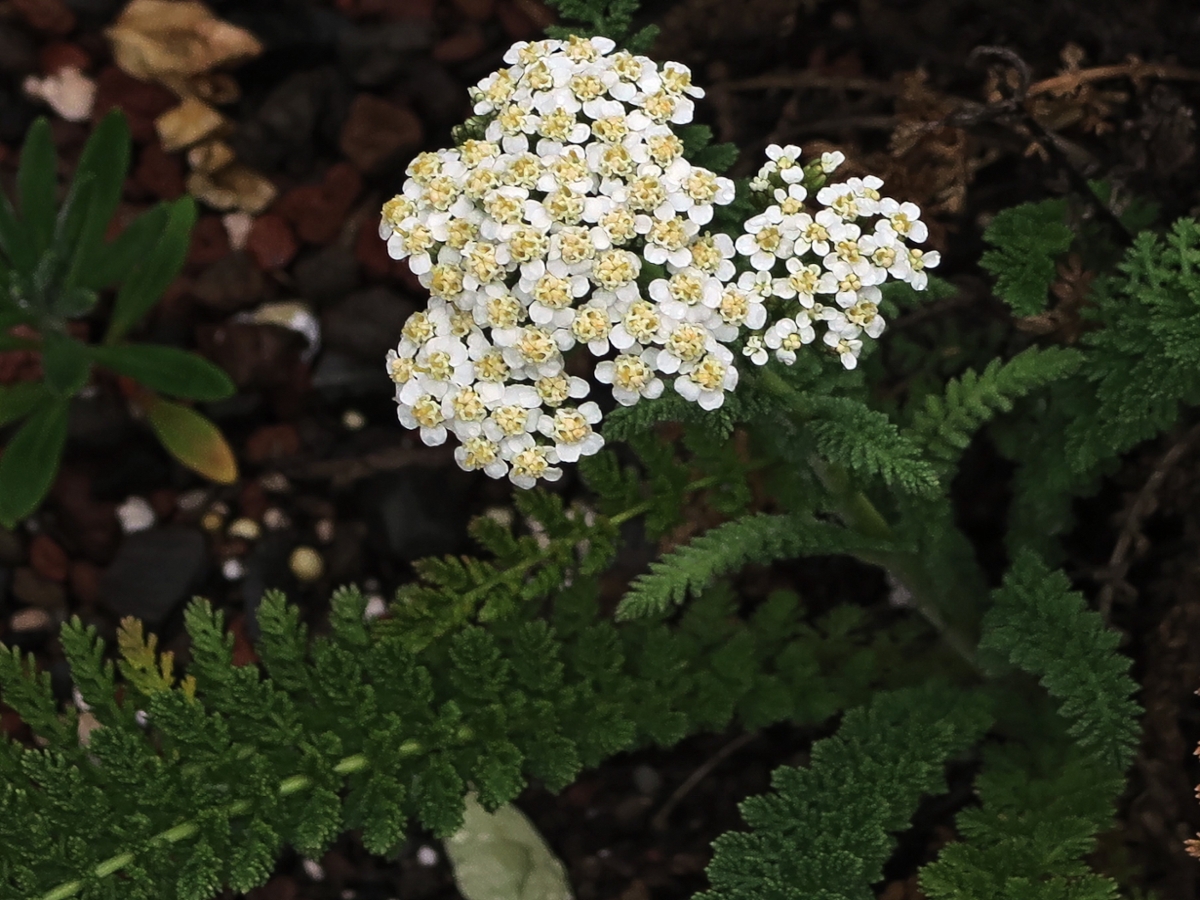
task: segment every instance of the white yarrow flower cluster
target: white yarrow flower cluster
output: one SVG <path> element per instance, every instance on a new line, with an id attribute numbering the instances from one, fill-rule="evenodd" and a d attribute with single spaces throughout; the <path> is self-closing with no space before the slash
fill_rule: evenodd
<path id="1" fill-rule="evenodd" d="M 800 147 L 772 145 L 766 149 L 768 159 L 751 182 L 751 189 L 766 197 L 769 204 L 762 212 L 748 219 L 735 243 L 736 252 L 749 269 L 739 276 L 738 287 L 786 302 L 772 307 L 778 314 L 764 331 L 748 336 L 742 352 L 753 364 L 764 365 L 771 356 L 788 365 L 796 362 L 798 349 L 817 340 L 817 326 L 823 327 L 822 342 L 837 353 L 846 369 L 855 369 L 865 338 L 878 339 L 886 325 L 879 311 L 880 285 L 890 277 L 905 281 L 919 291 L 928 284 L 927 270 L 937 265 L 941 255 L 908 246 L 910 242 L 923 242 L 929 234 L 916 204 L 898 202 L 879 193 L 883 183 L 878 177 L 851 178 L 841 183 L 823 183 L 845 160 L 840 152 L 826 153 L 806 167 L 800 164 Z M 822 184 L 810 198 L 809 185 Z"/>
<path id="2" fill-rule="evenodd" d="M 737 351 L 753 365 L 795 362 L 799 350 L 819 337 L 852 369 L 866 338 L 882 334 L 879 285 L 890 275 L 922 289 L 939 255 L 909 248 L 928 234 L 915 206 L 882 197 L 876 177 L 824 183 L 844 159 L 838 152 L 802 166 L 798 146 L 768 147 L 768 161 L 751 182 L 760 212 L 745 221 L 737 237 L 711 229 L 715 208 L 734 201 L 735 183 L 685 159 L 683 142 L 673 127 L 691 122 L 697 89 L 686 67 L 620 51 L 605 37 L 516 43 L 503 58 L 508 65 L 472 88 L 477 136 L 452 149 L 423 153 L 411 161 L 401 193 L 384 205 L 380 232 L 393 258 L 404 259 L 430 293 L 428 308 L 409 317 L 386 365 L 395 385 L 399 420 L 432 446 L 454 435 L 459 466 L 528 487 L 561 477 L 561 466 L 601 449 L 600 406 L 592 399 L 587 367 L 567 366 L 569 357 L 596 358 L 589 372 L 624 406 L 659 397 L 667 387 L 706 410 L 718 409 L 739 381 Z"/>
<path id="3" fill-rule="evenodd" d="M 458 464 L 525 486 L 561 476 L 559 464 L 598 452 L 604 441 L 596 430 L 602 416 L 585 379 L 568 374 L 565 357 L 578 348 L 603 359 L 593 371 L 621 405 L 659 396 L 668 382 L 683 396 L 711 410 L 738 381 L 731 344 L 745 323 L 758 328 L 766 319 L 760 303 L 729 304 L 724 292 L 736 274 L 733 240 L 707 231 L 716 207 L 734 200 L 734 183 L 685 160 L 683 143 L 672 127 L 692 120 L 694 99 L 703 95 L 686 67 L 617 51 L 611 40 L 575 38 L 516 44 L 504 57 L 509 66 L 485 78 L 472 91 L 475 113 L 487 122 L 481 139 L 413 159 L 402 193 L 384 206 L 380 233 L 394 258 L 405 259 L 431 295 L 428 309 L 411 317 L 388 361 L 402 422 L 432 446 L 456 436 Z M 660 266 L 663 278 L 643 278 L 644 263 Z"/>

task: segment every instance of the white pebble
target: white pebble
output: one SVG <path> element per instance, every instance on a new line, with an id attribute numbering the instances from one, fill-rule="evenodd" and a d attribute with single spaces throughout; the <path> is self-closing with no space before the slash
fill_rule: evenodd
<path id="1" fill-rule="evenodd" d="M 155 524 L 156 517 L 150 504 L 142 497 L 134 495 L 127 498 L 122 504 L 117 507 L 116 514 L 123 532 L 129 534 L 148 529 Z"/>
<path id="2" fill-rule="evenodd" d="M 317 521 L 314 525 L 314 530 L 317 538 L 321 543 L 328 544 L 334 539 L 335 527 L 333 520 L 328 518 L 324 518 Z"/>
<path id="3" fill-rule="evenodd" d="M 277 531 L 288 527 L 290 522 L 286 514 L 280 508 L 272 507 L 266 510 L 263 515 L 263 525 L 269 530 Z"/>
<path id="4" fill-rule="evenodd" d="M 367 421 L 365 416 L 359 411 L 352 409 L 348 409 L 344 411 L 342 418 L 342 424 L 345 429 L 352 432 L 360 430 L 365 426 Z"/>
<path id="5" fill-rule="evenodd" d="M 200 508 L 208 501 L 209 493 L 206 489 L 199 488 L 185 492 L 176 499 L 178 508 L 185 512 L 191 512 Z"/>
<path id="6" fill-rule="evenodd" d="M 263 489 L 272 493 L 282 493 L 287 492 L 290 488 L 290 483 L 285 475 L 278 472 L 265 473 L 260 477 L 259 482 Z"/>
<path id="7" fill-rule="evenodd" d="M 230 524 L 227 533 L 229 537 L 252 541 L 257 540 L 261 535 L 261 528 L 256 522 L 249 518 L 243 517 L 237 519 Z"/>
<path id="8" fill-rule="evenodd" d="M 240 560 L 236 558 L 231 558 L 224 561 L 222 565 L 222 573 L 225 578 L 230 581 L 235 581 L 241 579 L 244 575 L 245 571 L 244 566 Z"/>
<path id="9" fill-rule="evenodd" d="M 236 251 L 243 249 L 246 244 L 248 236 L 254 221 L 248 213 L 238 211 L 222 216 L 222 222 L 226 230 L 231 248 Z"/>
<path id="10" fill-rule="evenodd" d="M 289 568 L 300 582 L 312 582 L 318 580 L 323 573 L 324 567 L 323 559 L 315 549 L 305 546 L 301 546 L 292 551 L 289 560 Z"/>
<path id="11" fill-rule="evenodd" d="M 303 859 L 303 868 L 310 879 L 316 882 L 324 881 L 325 876 L 325 870 L 316 862 L 309 859 Z"/>
<path id="12" fill-rule="evenodd" d="M 17 611 L 11 616 L 9 624 L 12 633 L 29 633 L 50 630 L 54 624 L 54 619 L 48 611 L 37 608 L 28 608 Z"/>
<path id="13" fill-rule="evenodd" d="M 378 618 L 386 612 L 387 606 L 382 596 L 375 595 L 369 597 L 364 612 L 364 620 L 371 621 Z"/>
<path id="14" fill-rule="evenodd" d="M 438 852 L 432 847 L 427 845 L 422 845 L 417 852 L 417 860 L 420 865 L 427 867 L 432 867 L 437 865 L 439 860 Z"/>

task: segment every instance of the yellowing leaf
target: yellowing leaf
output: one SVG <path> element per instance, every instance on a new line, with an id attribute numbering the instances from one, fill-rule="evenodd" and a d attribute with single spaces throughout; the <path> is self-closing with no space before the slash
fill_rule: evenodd
<path id="1" fill-rule="evenodd" d="M 121 658 L 118 662 L 121 673 L 140 692 L 147 695 L 169 691 L 174 684 L 173 665 L 173 653 L 167 652 L 157 655 L 157 635 L 144 635 L 142 622 L 134 617 L 125 617 L 121 621 L 117 636 L 118 647 Z"/>
<path id="2" fill-rule="evenodd" d="M 226 484 L 236 482 L 238 475 L 237 463 L 232 450 L 215 424 L 209 419 L 193 409 L 152 395 L 144 395 L 138 399 L 146 412 L 148 420 L 164 447 L 183 464 L 213 481 Z"/>

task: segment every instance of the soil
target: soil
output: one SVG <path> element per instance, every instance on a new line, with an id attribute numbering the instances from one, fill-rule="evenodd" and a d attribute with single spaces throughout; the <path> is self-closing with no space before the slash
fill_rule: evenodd
<path id="1" fill-rule="evenodd" d="M 236 451 L 241 475 L 234 486 L 216 487 L 171 461 L 106 381 L 75 404 L 68 455 L 48 503 L 16 533 L 0 532 L 0 641 L 35 653 L 67 700 L 71 689 L 54 631 L 74 614 L 111 636 L 123 614 L 145 618 L 169 649 L 186 652 L 181 606 L 198 593 L 225 610 L 243 659 L 253 658 L 254 610 L 264 589 L 283 588 L 317 621 L 333 586 L 354 581 L 382 599 L 411 577 L 412 559 L 465 549 L 468 517 L 510 502 L 507 486 L 459 472 L 446 448 L 427 448 L 397 424 L 382 361 L 407 315 L 423 302 L 419 286 L 376 237 L 379 206 L 399 189 L 407 160 L 418 150 L 444 146 L 468 110 L 466 88 L 495 67 L 512 41 L 536 37 L 554 15 L 537 0 L 217 0 L 213 12 L 256 36 L 264 51 L 253 60 L 225 69 L 224 133 L 235 158 L 275 186 L 270 204 L 231 216 L 202 203 L 188 264 L 140 336 L 199 350 L 225 368 L 239 385 L 237 397 L 208 408 Z M 801 143 L 807 155 L 836 147 L 846 153 L 851 174 L 879 174 L 892 195 L 920 203 L 957 296 L 920 313 L 923 322 L 963 336 L 961 352 L 936 362 L 944 376 L 968 364 L 970 347 L 1002 345 L 1012 328 L 976 263 L 989 217 L 1016 202 L 1065 194 L 1085 179 L 1107 179 L 1117 210 L 1139 199 L 1159 205 L 1159 222 L 1200 212 L 1195 116 L 1200 97 L 1200 9 L 1186 0 L 1100 4 L 1083 0 L 828 2 L 817 0 L 652 0 L 639 19 L 663 28 L 653 55 L 689 64 L 709 93 L 697 116 L 744 150 L 734 174 L 750 174 L 768 143 Z M 1136 450 L 1100 494 L 1079 504 L 1081 526 L 1068 541 L 1067 570 L 1123 633 L 1146 708 L 1144 742 L 1115 828 L 1102 841 L 1096 864 L 1164 900 L 1195 898 L 1200 867 L 1181 843 L 1200 828 L 1193 749 L 1200 738 L 1200 553 L 1200 437 L 1186 424 Z M 780 726 L 746 737 L 733 733 L 692 737 L 675 748 L 617 756 L 556 797 L 532 787 L 518 801 L 563 859 L 580 900 L 672 900 L 703 890 L 712 837 L 739 826 L 737 802 L 766 788 L 773 766 L 801 762 L 814 734 Z M 98 86 L 93 119 L 114 105 L 127 110 L 136 138 L 121 216 L 182 194 L 195 160 L 163 148 L 152 121 L 178 102 L 171 90 L 120 71 L 104 33 L 123 7 L 121 0 L 1 0 L 0 5 L 0 187 L 10 189 L 22 134 L 44 107 L 22 85 L 73 65 Z M 318 862 L 286 855 L 257 899 L 457 897 L 438 844 L 416 832 L 398 863 L 372 859 L 350 835 Z M 1002 571 L 1006 466 L 983 441 L 972 447 L 955 488 L 962 519 L 990 573 Z M 933 847 L 951 838 L 952 805 L 923 810 L 920 846 L 911 837 L 878 893 L 889 900 L 921 897 L 910 876 Z M 68 174 L 90 125 L 50 115 Z M 0 384 L 36 375 L 37 359 L 0 353 Z M 864 605 L 884 603 L 882 583 L 875 577 L 846 579 Z M 1066 297 L 1090 276 L 1078 259 L 1065 266 L 1057 288 Z M 321 572 L 296 574 L 296 548 L 315 550 Z M 1034 142 L 1028 115 L 1055 137 L 1050 151 Z M 669 797 L 698 770 L 703 777 L 663 816 Z M 3 728 L 17 734 L 21 722 L 1 707 Z M 1008 103 L 1025 81 L 1027 103 Z"/>

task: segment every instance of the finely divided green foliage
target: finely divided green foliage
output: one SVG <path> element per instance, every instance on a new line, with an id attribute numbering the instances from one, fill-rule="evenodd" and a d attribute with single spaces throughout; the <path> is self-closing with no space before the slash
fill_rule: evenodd
<path id="1" fill-rule="evenodd" d="M 980 375 L 971 370 L 947 384 L 944 396 L 927 395 L 923 409 L 918 409 L 903 434 L 933 458 L 943 478 L 951 477 L 960 456 L 979 427 L 998 413 L 1010 411 L 1015 400 L 1068 375 L 1078 369 L 1082 361 L 1079 353 L 1069 349 L 1053 347 L 1042 349 L 1030 347 L 1008 361 L 992 360 Z"/>
<path id="2" fill-rule="evenodd" d="M 979 695 L 949 689 L 925 688 L 878 694 L 867 707 L 848 711 L 836 735 L 814 743 L 808 768 L 779 768 L 772 774 L 773 793 L 748 799 L 740 806 L 751 833 L 730 832 L 714 841 L 715 855 L 707 871 L 713 886 L 696 900 L 870 900 L 895 843 L 892 835 L 906 827 L 922 795 L 944 790 L 944 763 L 968 750 L 991 722 Z"/>
<path id="3" fill-rule="evenodd" d="M 612 753 L 650 742 L 670 744 L 696 728 L 724 728 L 735 715 L 756 726 L 784 719 L 813 723 L 870 688 L 888 657 L 896 668 L 911 654 L 899 645 L 828 655 L 828 641 L 848 639 L 832 620 L 812 629 L 799 623 L 794 598 L 778 598 L 747 625 L 732 618 L 728 595 L 698 600 L 679 631 L 639 624 L 619 628 L 599 618 L 594 582 L 581 579 L 557 591 L 550 625 L 538 617 L 542 603 L 522 604 L 521 614 L 483 627 L 463 625 L 415 649 L 401 619 L 364 625 L 365 597 L 354 589 L 333 597 L 329 634 L 313 639 L 280 594 L 267 595 L 258 612 L 262 666 L 233 664 L 233 638 L 206 602 L 193 603 L 185 617 L 192 641 L 189 677 L 176 686 L 169 659 L 156 660 L 152 643 L 143 645 L 140 630 L 122 633 L 123 700 L 116 699 L 113 670 L 94 631 L 73 621 L 62 642 L 81 693 L 99 722 L 86 748 L 78 744 L 74 717 L 60 715 L 46 675 L 37 676 L 16 653 L 0 653 L 0 697 L 49 742 L 42 751 L 0 741 L 0 881 L 6 896 L 41 897 L 56 886 L 80 880 L 84 897 L 205 898 L 224 883 L 241 892 L 264 882 L 284 843 L 316 856 L 345 828 L 361 829 L 367 849 L 384 854 L 398 848 L 410 818 L 445 836 L 458 826 L 468 786 L 491 808 L 512 799 L 532 777 L 557 790 Z M 133 710 L 145 710 L 149 725 L 139 726 Z"/>
<path id="4" fill-rule="evenodd" d="M 914 494 L 931 495 L 940 491 L 938 472 L 926 459 L 921 458 L 922 448 L 908 436 L 904 435 L 884 413 L 873 410 L 856 400 L 843 397 L 826 397 L 816 401 L 820 416 L 810 426 L 816 437 L 817 447 L 823 456 L 865 479 L 879 478 L 888 486 Z"/>
<path id="5" fill-rule="evenodd" d="M 1045 310 L 1048 290 L 1055 277 L 1055 257 L 1068 250 L 1075 235 L 1064 223 L 1067 205 L 1065 200 L 1048 200 L 1037 203 L 1022 204 L 999 212 L 984 233 L 984 240 L 995 248 L 984 253 L 980 259 L 980 266 L 997 277 L 995 293 L 1011 307 L 1016 316 L 1033 316 Z"/>
<path id="6" fill-rule="evenodd" d="M 1088 350 L 1088 364 L 1083 371 L 1099 402 L 1076 417 L 1067 430 L 1067 450 L 1072 469 L 1085 473 L 1098 463 L 1168 429 L 1177 421 L 1181 405 L 1196 406 L 1200 401 L 1200 225 L 1192 219 L 1180 219 L 1165 237 L 1146 232 L 1137 238 L 1118 268 L 1121 275 L 1097 280 L 1093 305 L 1086 313 L 1100 327 L 1085 334 L 1083 341 Z"/>
<path id="7" fill-rule="evenodd" d="M 733 520 L 716 527 L 651 564 L 650 571 L 634 581 L 617 611 L 618 619 L 631 619 L 664 615 L 691 594 L 700 592 L 719 576 L 733 573 L 752 563 L 763 564 L 804 555 L 877 554 L 895 550 L 895 544 L 866 538 L 852 531 L 802 515 L 774 515 L 757 514 Z"/>
<path id="8" fill-rule="evenodd" d="M 563 24 L 547 28 L 547 34 L 554 38 L 565 38 L 572 35 L 609 37 L 617 41 L 632 52 L 643 53 L 648 51 L 658 32 L 657 26 L 650 25 L 630 35 L 632 23 L 641 0 L 550 0 L 550 4 L 560 13 Z"/>
<path id="9" fill-rule="evenodd" d="M 1120 635 L 1106 627 L 1098 613 L 1088 609 L 1080 593 L 1071 591 L 1069 582 L 1063 572 L 1049 569 L 1032 551 L 1024 551 L 1017 557 L 1001 588 L 994 593 L 994 605 L 984 620 L 981 649 L 1002 652 L 1013 665 L 1039 678 L 1048 692 L 1061 703 L 1060 714 L 1072 722 L 1069 732 L 1083 748 L 1095 752 L 1103 762 L 1122 771 L 1131 762 L 1139 737 L 1137 718 L 1141 708 L 1130 697 L 1138 688 L 1128 673 L 1131 661 L 1116 651 Z"/>
<path id="10" fill-rule="evenodd" d="M 1033 750 L 1014 744 L 989 748 L 976 783 L 980 806 L 961 812 L 956 824 L 963 841 L 945 846 L 936 862 L 923 868 L 920 878 L 921 889 L 932 900 L 1111 900 L 1119 895 L 1115 882 L 1090 870 L 1083 858 L 1095 848 L 1096 834 L 1112 825 L 1113 800 L 1125 782 L 1120 772 L 1077 750 L 1045 743 Z"/>

